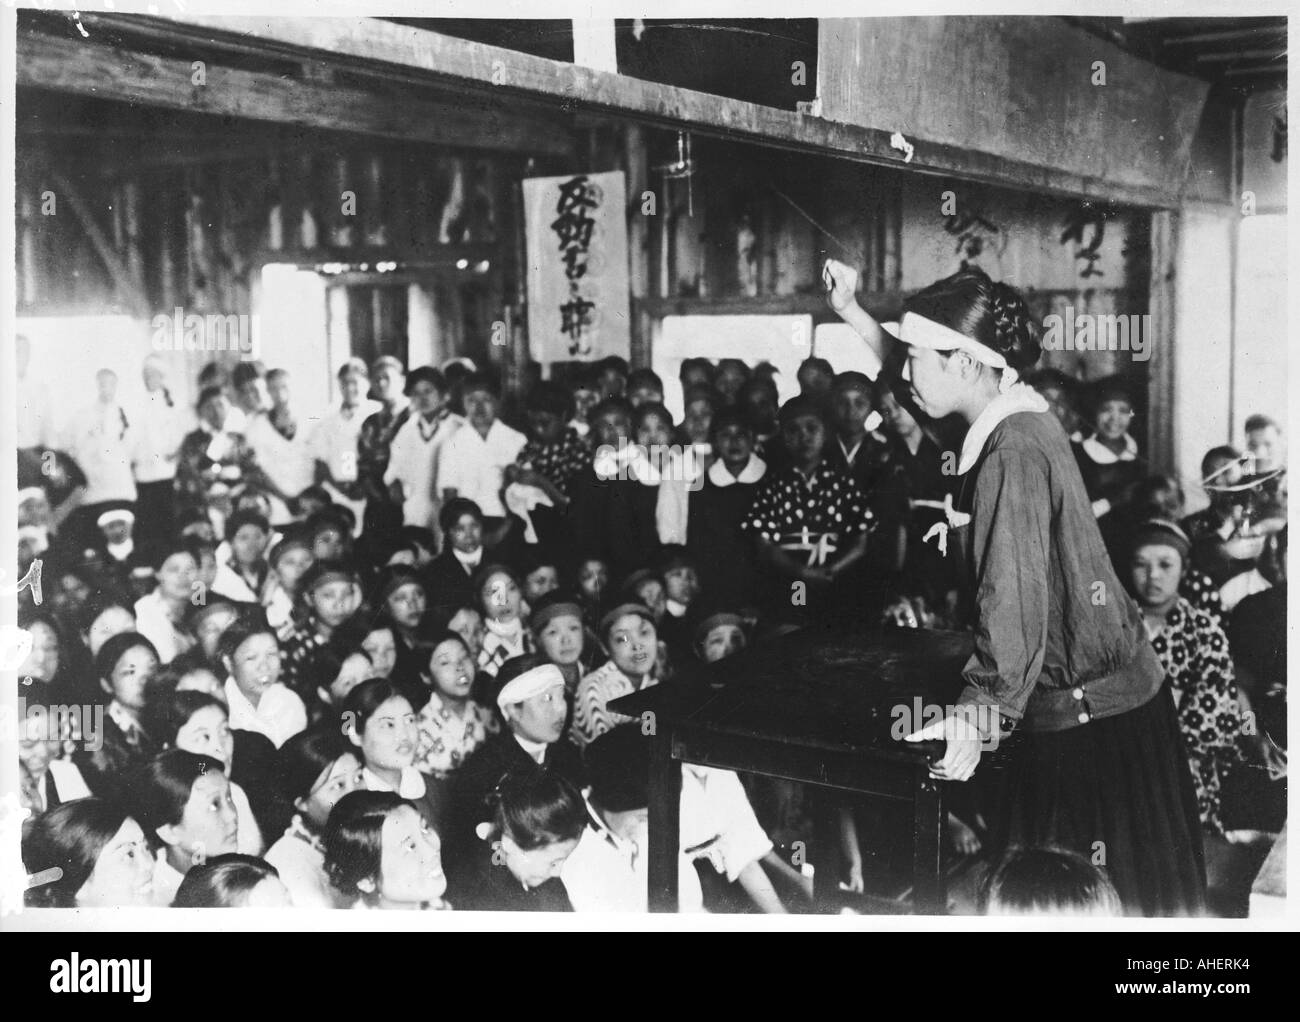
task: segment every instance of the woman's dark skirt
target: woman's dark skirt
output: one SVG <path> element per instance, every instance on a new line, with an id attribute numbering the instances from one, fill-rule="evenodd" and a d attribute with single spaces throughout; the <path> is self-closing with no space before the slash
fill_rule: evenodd
<path id="1" fill-rule="evenodd" d="M 1204 914 L 1206 893 L 1205 861 L 1195 792 L 1170 693 L 1166 684 L 1143 707 L 1059 732 L 1022 733 L 1011 749 L 1003 776 L 1004 811 L 1000 814 L 1000 847 L 1053 845 L 1074 850 L 1105 869 L 1130 915 L 1191 916 Z"/>

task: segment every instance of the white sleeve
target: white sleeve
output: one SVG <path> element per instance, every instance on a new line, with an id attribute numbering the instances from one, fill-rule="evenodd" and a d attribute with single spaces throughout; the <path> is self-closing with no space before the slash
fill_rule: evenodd
<path id="1" fill-rule="evenodd" d="M 438 461 L 436 490 L 439 496 L 447 489 L 456 489 L 461 496 L 466 493 L 465 477 L 466 469 L 462 464 L 465 460 L 464 452 L 466 445 L 459 442 L 459 430 L 446 443 L 440 453 Z"/>
<path id="2" fill-rule="evenodd" d="M 706 767 L 690 767 L 688 772 L 694 772 L 703 782 L 701 807 L 716 828 L 718 835 L 718 849 L 728 880 L 734 882 L 746 867 L 772 850 L 773 843 L 759 824 L 737 775 L 732 771 Z"/>

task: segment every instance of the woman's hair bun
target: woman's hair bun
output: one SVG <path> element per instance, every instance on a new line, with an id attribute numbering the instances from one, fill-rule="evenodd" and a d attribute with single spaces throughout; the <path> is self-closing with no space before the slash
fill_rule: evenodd
<path id="1" fill-rule="evenodd" d="M 904 310 L 914 312 L 974 339 L 1003 355 L 1010 366 L 1022 372 L 1033 366 L 1041 355 L 1041 344 L 1026 301 L 1018 291 L 1004 283 L 992 281 L 983 270 L 972 266 L 936 282 L 910 298 L 904 303 Z"/>
<path id="2" fill-rule="evenodd" d="M 997 340 L 996 350 L 1004 354 L 1011 366 L 1022 371 L 1034 365 L 1041 355 L 1041 344 L 1026 302 L 1019 292 L 1003 282 L 991 283 L 989 307 Z"/>

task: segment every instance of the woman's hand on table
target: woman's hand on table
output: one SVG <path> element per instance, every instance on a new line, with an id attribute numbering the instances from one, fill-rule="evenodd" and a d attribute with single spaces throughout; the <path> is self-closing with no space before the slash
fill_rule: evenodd
<path id="1" fill-rule="evenodd" d="M 950 713 L 943 720 L 937 721 L 905 737 L 904 740 L 913 742 L 946 740 L 946 752 L 938 762 L 931 764 L 930 775 L 938 779 L 953 781 L 966 781 L 973 775 L 980 759 L 985 739 L 972 722 Z"/>

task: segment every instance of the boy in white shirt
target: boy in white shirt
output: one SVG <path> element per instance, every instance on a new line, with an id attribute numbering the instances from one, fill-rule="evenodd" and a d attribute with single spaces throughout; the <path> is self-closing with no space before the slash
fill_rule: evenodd
<path id="1" fill-rule="evenodd" d="M 501 498 L 506 467 L 514 463 L 527 438 L 498 419 L 499 390 L 494 380 L 487 374 L 478 372 L 467 375 L 463 381 L 462 398 L 466 414 L 466 427 L 459 429 L 443 448 L 437 485 L 444 502 L 459 496 L 473 500 L 483 512 L 488 536 L 499 533 L 507 513 Z"/>
<path id="2" fill-rule="evenodd" d="M 585 750 L 584 761 L 591 784 L 587 798 L 593 821 L 560 873 L 571 902 L 577 912 L 646 911 L 648 906 L 647 781 L 649 770 L 649 743 L 657 738 L 643 735 L 638 725 L 623 725 L 597 738 Z M 683 763 L 680 811 L 680 852 L 678 866 L 679 912 L 703 911 L 703 893 L 693 861 L 703 860 L 727 882 L 736 883 L 760 911 L 778 913 L 786 911 L 760 863 L 774 848 L 758 822 L 734 772 Z"/>

